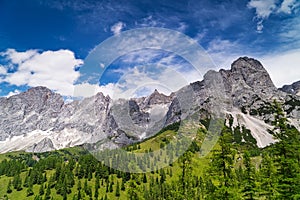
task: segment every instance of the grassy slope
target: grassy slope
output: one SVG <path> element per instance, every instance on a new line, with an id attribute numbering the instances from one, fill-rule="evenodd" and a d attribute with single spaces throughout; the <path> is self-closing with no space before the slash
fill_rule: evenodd
<path id="1" fill-rule="evenodd" d="M 132 150 L 132 146 L 127 148 L 132 151 L 137 152 L 146 152 L 151 148 L 152 150 L 156 150 L 160 148 L 160 145 L 166 141 L 174 139 L 177 133 L 172 130 L 167 130 L 143 142 L 138 144 L 139 148 L 135 150 Z M 210 157 L 212 153 L 205 157 L 199 157 L 199 154 L 195 153 L 192 160 L 193 171 L 194 175 L 199 176 L 204 175 L 205 171 L 208 167 L 210 162 Z M 50 154 L 54 154 L 65 157 L 72 156 L 76 156 L 78 157 L 82 154 L 87 153 L 80 147 L 73 147 L 75 148 L 70 148 L 53 152 L 47 153 L 42 154 L 42 157 Z M 23 191 L 17 191 L 13 189 L 12 193 L 8 195 L 9 199 L 15 200 L 22 199 L 34 199 L 34 197 L 39 191 L 40 185 L 34 185 L 33 190 L 35 195 L 30 197 L 26 197 L 26 192 L 27 188 L 23 188 Z M 115 192 L 116 184 L 113 185 L 114 190 L 112 193 L 106 193 L 106 186 L 104 182 L 103 187 L 100 180 L 99 200 L 106 194 L 108 195 L 108 199 L 126 199 L 128 190 L 122 191 L 120 190 L 121 195 L 119 198 L 115 197 Z M 177 179 L 181 171 L 179 164 L 176 162 L 171 166 L 165 167 L 165 171 L 172 170 L 173 176 L 171 177 L 167 174 L 167 182 Z M 6 193 L 7 185 L 11 177 L 2 176 L 0 179 L 0 199 Z M 17 156 L 25 152 L 14 152 L 0 155 L 0 162 L 4 159 L 9 159 L 9 156 Z M 68 195 L 68 199 L 72 199 L 77 192 L 77 184 L 78 180 L 76 177 L 75 181 L 75 185 L 72 190 L 71 194 Z M 199 145 L 203 141 L 204 137 L 203 133 L 198 131 L 196 140 Z M 51 194 L 54 199 L 62 199 L 62 196 L 56 194 L 55 189 L 51 189 Z M 95 176 L 87 184 L 92 187 L 93 195 L 94 195 Z M 160 175 L 148 173 L 147 174 L 148 183 L 146 183 L 147 187 L 149 184 L 150 176 L 155 177 Z M 50 171 L 47 171 L 47 176 L 50 177 L 50 174 L 54 173 L 54 169 Z M 121 186 L 121 179 L 117 179 L 115 174 L 113 175 L 115 180 L 118 180 Z M 255 158 L 254 163 L 258 163 L 261 158 Z M 22 172 L 22 176 L 23 182 L 26 172 Z M 218 143 L 213 149 L 219 149 Z M 142 183 L 139 187 L 142 191 L 142 186 L 146 186 Z M 82 186 L 83 188 L 84 179 L 81 179 Z M 128 183 L 124 186 L 128 187 Z M 82 199 L 89 199 L 87 197 Z M 140 174 L 140 178 L 142 177 Z M 84 192 L 81 193 L 84 194 Z"/>

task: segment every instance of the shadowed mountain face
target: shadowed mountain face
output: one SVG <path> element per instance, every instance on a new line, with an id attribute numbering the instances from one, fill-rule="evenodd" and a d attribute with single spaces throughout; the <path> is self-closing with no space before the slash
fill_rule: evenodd
<path id="1" fill-rule="evenodd" d="M 298 81 L 290 85 L 284 85 L 282 88 L 278 89 L 287 93 L 300 96 L 300 81 Z"/>
<path id="2" fill-rule="evenodd" d="M 260 147 L 266 146 L 274 141 L 268 130 L 272 129 L 271 122 L 274 118 L 272 104 L 274 100 L 282 103 L 290 123 L 299 129 L 300 107 L 300 99 L 295 92 L 285 93 L 291 91 L 296 91 L 299 85 L 285 86 L 279 91 L 274 85 L 269 75 L 259 61 L 251 58 L 243 57 L 233 63 L 230 70 L 208 71 L 203 80 L 191 84 L 168 96 L 160 93 L 156 90 L 147 97 L 113 101 L 110 97 L 99 93 L 91 97 L 65 104 L 61 96 L 44 87 L 34 87 L 23 93 L 6 98 L 0 98 L 0 152 L 23 150 L 41 152 L 89 143 L 101 143 L 104 148 L 115 148 L 142 140 L 153 135 L 166 126 L 182 120 L 194 113 L 198 113 L 202 119 L 209 118 L 213 115 L 222 115 L 222 117 L 231 118 L 235 127 L 246 127 L 257 141 L 256 145 Z"/>

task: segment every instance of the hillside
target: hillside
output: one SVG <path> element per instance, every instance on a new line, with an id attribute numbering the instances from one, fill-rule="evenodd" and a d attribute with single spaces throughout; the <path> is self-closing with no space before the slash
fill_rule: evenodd
<path id="1" fill-rule="evenodd" d="M 233 129 L 232 124 L 223 128 L 217 143 L 206 157 L 202 157 L 199 153 L 203 139 L 209 133 L 204 126 L 199 126 L 196 137 L 186 152 L 181 155 L 178 160 L 160 169 L 154 165 L 152 170 L 146 173 L 133 173 L 121 171 L 109 167 L 98 160 L 82 147 L 77 147 L 45 153 L 37 153 L 15 152 L 2 154 L 0 158 L 0 192 L 2 199 L 148 199 L 230 199 L 297 199 L 299 195 L 299 178 L 300 166 L 297 160 L 300 154 L 300 133 L 295 128 L 288 125 L 280 105 L 275 102 L 273 106 L 276 111 L 275 128 L 272 133 L 278 142 L 264 149 L 259 149 L 249 131 L 243 128 L 241 133 L 238 129 Z M 166 128 L 154 136 L 142 142 L 123 148 L 129 153 L 135 153 L 148 152 L 158 162 L 167 158 L 164 154 L 155 154 L 157 150 L 173 142 L 179 134 L 178 124 Z M 113 150 L 112 155 L 118 155 L 118 150 Z M 174 157 L 179 149 L 174 149 L 173 155 Z M 151 169 L 151 159 L 145 159 L 145 163 L 150 162 Z M 116 156 L 122 163 L 124 158 Z M 109 157 L 113 163 L 115 158 Z M 245 140 L 241 140 L 242 135 Z"/>

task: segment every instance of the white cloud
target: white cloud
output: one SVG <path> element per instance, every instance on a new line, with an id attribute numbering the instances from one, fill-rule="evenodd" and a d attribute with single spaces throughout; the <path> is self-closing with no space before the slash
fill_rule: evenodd
<path id="1" fill-rule="evenodd" d="M 291 14 L 294 8 L 296 8 L 297 5 L 296 2 L 297 4 L 296 0 L 284 0 L 281 5 L 279 9 L 278 8 L 278 12 L 282 12 L 287 14 Z"/>
<path id="2" fill-rule="evenodd" d="M 276 9 L 276 0 L 252 0 L 248 3 L 248 7 L 250 8 L 254 8 L 256 10 L 256 14 L 258 18 L 264 19 L 268 18 L 271 13 Z"/>
<path id="3" fill-rule="evenodd" d="M 300 49 L 295 50 L 279 53 L 263 56 L 259 58 L 258 58 L 262 63 L 269 73 L 274 83 L 277 87 L 281 87 L 285 84 L 289 84 L 300 80 Z"/>
<path id="4" fill-rule="evenodd" d="M 74 85 L 74 97 L 89 97 L 101 92 L 105 95 L 109 95 L 110 97 L 114 97 L 114 93 L 119 93 L 121 92 L 120 89 L 117 84 L 111 83 L 110 83 L 106 85 L 100 86 L 96 84 L 84 83 L 80 83 L 82 84 L 78 84 Z"/>
<path id="5" fill-rule="evenodd" d="M 0 55 L 5 57 L 13 64 L 20 64 L 25 61 L 29 59 L 38 53 L 37 50 L 28 50 L 24 52 L 18 52 L 14 49 L 8 49 L 4 52 L 0 53 Z"/>
<path id="6" fill-rule="evenodd" d="M 0 75 L 5 75 L 7 72 L 6 68 L 2 65 L 0 65 Z"/>
<path id="7" fill-rule="evenodd" d="M 124 27 L 126 26 L 126 24 L 122 22 L 118 22 L 111 27 L 111 31 L 112 31 L 114 35 L 119 35 Z"/>
<path id="8" fill-rule="evenodd" d="M 276 7 L 276 0 L 252 0 L 247 4 L 248 8 L 252 9 L 252 8 L 256 10 L 256 18 L 258 19 L 257 26 L 257 32 L 261 33 L 263 29 L 263 21 L 268 18 L 273 11 L 275 11 Z"/>
<path id="9" fill-rule="evenodd" d="M 14 91 L 10 91 L 5 97 L 8 97 L 19 94 L 21 91 L 20 91 L 16 89 Z"/>
<path id="10" fill-rule="evenodd" d="M 18 65 L 16 71 L 11 73 L 7 73 L 3 81 L 4 81 L 12 85 L 20 86 L 25 85 L 32 87 L 39 86 L 45 86 L 63 95 L 69 96 L 73 94 L 73 84 L 79 76 L 79 72 L 75 71 L 75 67 L 80 65 L 84 62 L 80 59 L 76 59 L 74 53 L 69 50 L 45 51 L 40 53 L 35 50 L 29 50 L 25 52 L 19 52 L 10 49 L 3 53 L 2 53 L 8 60 L 10 62 Z"/>
<path id="11" fill-rule="evenodd" d="M 296 2 L 298 1 L 296 0 L 283 0 L 281 4 L 280 4 L 278 0 L 250 0 L 250 1 L 247 5 L 249 9 L 255 9 L 256 13 L 257 25 L 257 32 L 261 33 L 263 29 L 263 21 L 267 19 L 268 19 L 271 14 L 276 14 L 280 13 L 291 14 L 295 8 L 299 6 L 300 4 Z"/>

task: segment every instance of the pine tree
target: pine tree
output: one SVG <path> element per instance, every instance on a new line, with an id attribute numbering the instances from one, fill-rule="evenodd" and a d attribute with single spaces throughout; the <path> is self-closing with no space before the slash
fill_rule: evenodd
<path id="1" fill-rule="evenodd" d="M 181 193 L 183 196 L 183 198 L 186 194 L 187 190 L 190 186 L 190 182 L 191 168 L 191 162 L 192 156 L 191 152 L 187 152 L 181 156 L 179 160 L 180 165 L 182 172 L 181 170 L 180 179 Z"/>
<path id="2" fill-rule="evenodd" d="M 274 145 L 273 152 L 275 156 L 276 160 L 275 160 L 278 165 L 278 172 L 277 170 L 278 182 L 277 189 L 279 193 L 279 199 L 289 199 L 298 198 L 300 195 L 299 187 L 300 188 L 299 176 L 300 170 L 300 135 L 299 131 L 295 128 L 287 124 L 287 119 L 284 115 L 284 112 L 278 102 L 274 102 L 275 111 L 276 111 L 275 117 L 275 121 L 274 123 L 276 128 L 275 133 L 275 138 L 280 141 Z"/>
<path id="3" fill-rule="evenodd" d="M 95 185 L 95 191 L 94 195 L 95 199 L 98 199 L 99 195 L 99 191 L 97 190 L 99 190 Z"/>
<path id="4" fill-rule="evenodd" d="M 6 191 L 9 195 L 12 191 L 11 187 L 12 185 L 12 184 L 11 180 L 10 180 L 7 187 L 7 191 Z"/>
<path id="5" fill-rule="evenodd" d="M 127 192 L 128 196 L 128 199 L 131 200 L 138 200 L 138 194 L 136 190 L 136 185 L 134 181 L 132 180 L 130 180 L 129 183 L 128 194 Z"/>
<path id="6" fill-rule="evenodd" d="M 39 195 L 42 195 L 40 196 L 44 195 L 44 184 L 41 184 L 39 191 Z"/>
<path id="7" fill-rule="evenodd" d="M 122 179 L 121 186 L 121 190 L 124 191 L 125 191 L 125 182 L 123 177 Z"/>
<path id="8" fill-rule="evenodd" d="M 109 191 L 110 193 L 113 192 L 113 185 L 112 181 L 109 185 Z"/>
<path id="9" fill-rule="evenodd" d="M 239 199 L 238 189 L 236 183 L 235 177 L 233 172 L 234 168 L 235 152 L 233 148 L 233 137 L 230 128 L 224 127 L 221 133 L 219 140 L 220 149 L 214 151 L 212 156 L 212 160 L 210 164 L 210 167 L 208 171 L 211 176 L 215 179 L 218 184 L 217 187 L 211 186 L 211 188 L 214 188 L 214 192 L 211 192 L 209 198 L 224 199 L 224 200 L 231 199 Z"/>
<path id="10" fill-rule="evenodd" d="M 145 172 L 143 175 L 143 183 L 147 183 L 147 177 Z"/>
<path id="11" fill-rule="evenodd" d="M 243 191 L 243 195 L 245 200 L 254 200 L 256 196 L 256 192 L 255 173 L 255 169 L 252 165 L 250 155 L 248 151 L 247 150 L 244 154 L 243 161 L 244 161 L 243 163 L 245 167 L 244 177 L 243 186 L 244 186 Z"/>
<path id="12" fill-rule="evenodd" d="M 51 189 L 49 184 L 48 186 L 45 194 L 45 198 L 43 199 L 47 200 L 51 199 Z"/>
<path id="13" fill-rule="evenodd" d="M 278 193 L 276 189 L 278 187 L 277 184 L 278 183 L 277 176 L 276 177 L 277 170 L 274 163 L 273 159 L 270 156 L 268 152 L 267 152 L 262 155 L 262 161 L 260 167 L 260 174 L 259 179 L 260 177 L 260 186 L 261 192 L 260 190 L 260 195 L 268 200 L 272 200 L 277 198 L 276 197 Z"/>
<path id="14" fill-rule="evenodd" d="M 32 181 L 29 181 L 27 191 L 27 197 L 32 196 L 34 194 L 33 190 L 33 186 Z"/>
<path id="15" fill-rule="evenodd" d="M 19 174 L 18 174 L 14 176 L 13 183 L 14 189 L 16 189 L 18 191 L 22 190 L 22 180 Z"/>
<path id="16" fill-rule="evenodd" d="M 120 191 L 119 182 L 117 181 L 116 189 L 115 196 L 118 197 L 120 196 Z"/>
<path id="17" fill-rule="evenodd" d="M 83 188 L 86 194 L 88 193 L 88 188 L 87 179 L 85 179 L 84 186 L 84 188 Z"/>

